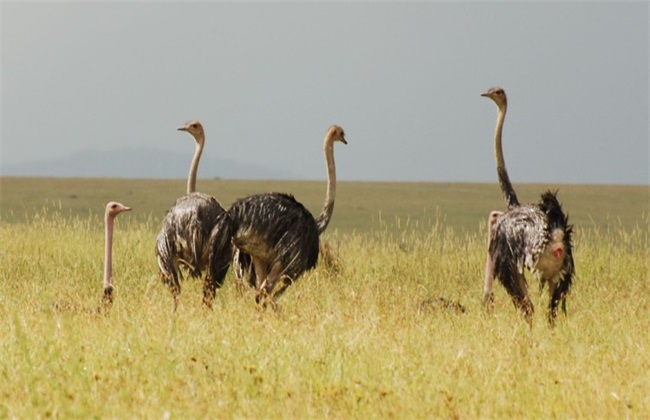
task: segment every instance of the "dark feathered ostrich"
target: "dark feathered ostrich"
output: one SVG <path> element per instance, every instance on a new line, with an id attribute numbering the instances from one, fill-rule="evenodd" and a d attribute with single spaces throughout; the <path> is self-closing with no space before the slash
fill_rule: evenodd
<path id="1" fill-rule="evenodd" d="M 177 306 L 180 292 L 179 271 L 181 265 L 186 267 L 192 277 L 197 278 L 201 277 L 203 271 L 207 269 L 209 259 L 208 250 L 208 244 L 211 232 L 219 215 L 224 213 L 224 209 L 214 197 L 200 192 L 195 192 L 196 178 L 199 162 L 204 145 L 205 137 L 203 126 L 197 121 L 192 121 L 177 130 L 189 132 L 196 141 L 196 149 L 190 168 L 187 184 L 187 193 L 178 199 L 168 212 L 163 222 L 163 226 L 157 237 L 156 246 L 156 253 L 162 281 L 170 287 L 174 301 L 174 307 Z M 219 284 L 214 282 L 208 275 L 204 281 L 203 302 L 210 307 Z"/>
<path id="2" fill-rule="evenodd" d="M 335 125 L 329 128 L 324 140 L 324 150 L 328 176 L 327 191 L 322 213 L 316 218 L 300 203 L 292 195 L 280 193 L 269 193 L 254 195 L 238 200 L 219 220 L 213 232 L 210 245 L 211 258 L 210 265 L 211 275 L 220 283 L 225 275 L 229 264 L 228 255 L 235 249 L 235 270 L 240 282 L 247 281 L 256 288 L 256 299 L 258 303 L 267 297 L 275 307 L 275 298 L 282 294 L 288 285 L 299 277 L 302 273 L 316 265 L 319 251 L 319 236 L 327 227 L 333 212 L 336 189 L 336 172 L 333 151 L 334 143 L 338 141 L 347 144 L 342 128 Z M 274 291 L 276 283 L 282 279 L 282 285 Z"/>
<path id="3" fill-rule="evenodd" d="M 106 205 L 104 218 L 105 224 L 105 252 L 104 269 L 103 292 L 103 301 L 105 305 L 111 305 L 113 298 L 113 292 L 114 288 L 112 278 L 112 250 L 113 234 L 114 218 L 120 213 L 131 210 L 131 208 L 117 202 L 110 202 Z"/>
<path id="4" fill-rule="evenodd" d="M 494 100 L 498 109 L 498 113 L 494 139 L 495 156 L 499 181 L 507 207 L 507 212 L 491 212 L 488 224 L 488 252 L 484 288 L 484 303 L 491 306 L 492 298 L 492 284 L 495 276 L 499 279 L 511 297 L 516 307 L 521 310 L 528 323 L 532 325 L 533 306 L 528 293 L 524 271 L 525 267 L 540 281 L 542 287 L 548 282 L 550 300 L 548 311 L 548 319 L 551 324 L 556 319 L 558 303 L 562 302 L 562 310 L 566 315 L 566 297 L 570 288 L 574 271 L 574 263 L 572 255 L 572 228 L 557 199 L 556 194 L 550 191 L 544 193 L 538 203 L 521 205 L 510 182 L 503 157 L 502 144 L 502 130 L 507 108 L 507 98 L 503 89 L 498 86 L 480 95 Z"/>

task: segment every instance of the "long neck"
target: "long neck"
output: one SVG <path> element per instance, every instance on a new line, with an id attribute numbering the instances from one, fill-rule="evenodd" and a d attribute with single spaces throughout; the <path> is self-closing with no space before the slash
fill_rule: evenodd
<path id="1" fill-rule="evenodd" d="M 325 200 L 322 210 L 316 221 L 319 235 L 327 228 L 333 213 L 336 190 L 336 170 L 333 151 L 333 143 L 330 139 L 326 138 L 324 145 L 324 151 L 327 170 L 327 188 Z"/>
<path id="2" fill-rule="evenodd" d="M 498 108 L 497 122 L 495 130 L 494 145 L 495 157 L 499 182 L 508 209 L 515 207 L 519 205 L 518 199 L 510 181 L 505 164 L 503 155 L 502 144 L 502 131 L 506 113 L 506 105 Z"/>
<path id="3" fill-rule="evenodd" d="M 104 279 L 103 283 L 105 288 L 110 285 L 112 285 L 112 251 L 113 229 L 113 217 L 106 213 L 105 220 L 105 250 L 104 273 Z"/>
<path id="4" fill-rule="evenodd" d="M 196 191 L 196 180 L 200 158 L 202 153 L 203 147 L 203 138 L 197 139 L 196 148 L 194 156 L 191 163 L 188 177 L 187 186 L 187 195 Z"/>

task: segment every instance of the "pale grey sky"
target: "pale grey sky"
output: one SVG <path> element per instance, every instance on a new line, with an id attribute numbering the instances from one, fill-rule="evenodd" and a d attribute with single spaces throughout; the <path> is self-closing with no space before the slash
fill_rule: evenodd
<path id="1" fill-rule="evenodd" d="M 491 144 L 497 108 L 479 94 L 494 85 L 504 86 L 510 99 L 504 135 L 505 158 L 513 182 L 568 183 L 622 183 L 645 184 L 649 182 L 649 80 L 648 37 L 649 7 L 647 2 L 543 2 L 319 3 L 131 3 L 127 2 L 33 3 L 2 2 L 2 166 L 67 157 L 80 151 L 149 148 L 178 152 L 178 177 L 185 177 L 193 145 L 176 127 L 191 119 L 201 119 L 207 130 L 206 156 L 277 169 L 301 179 L 325 179 L 321 142 L 330 123 L 344 126 L 349 144 L 335 149 L 339 180 L 497 181 Z M 201 167 L 199 176 L 215 173 L 216 168 Z"/>

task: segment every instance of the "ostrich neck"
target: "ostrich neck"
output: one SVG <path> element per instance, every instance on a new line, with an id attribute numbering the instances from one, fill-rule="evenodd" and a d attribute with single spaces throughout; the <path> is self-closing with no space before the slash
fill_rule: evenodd
<path id="1" fill-rule="evenodd" d="M 324 147 L 324 151 L 327 170 L 327 187 L 325 201 L 321 212 L 317 220 L 316 219 L 319 234 L 321 234 L 327 227 L 330 221 L 333 211 L 336 192 L 336 171 L 333 150 L 333 142 L 328 139 L 325 142 Z"/>
<path id="2" fill-rule="evenodd" d="M 494 145 L 497 170 L 500 185 L 506 204 L 509 209 L 518 205 L 519 203 L 515 192 L 510 181 L 503 156 L 502 141 L 502 134 L 503 126 L 506 114 L 506 107 L 505 105 L 501 108 L 500 106 L 497 117 L 497 122 L 495 130 Z"/>
<path id="3" fill-rule="evenodd" d="M 105 217 L 105 250 L 104 273 L 104 288 L 112 283 L 112 252 L 113 230 L 113 217 L 107 214 Z"/>
<path id="4" fill-rule="evenodd" d="M 190 194 L 196 191 L 196 180 L 198 169 L 198 167 L 203 148 L 203 139 L 197 139 L 197 143 L 195 153 L 191 163 L 188 177 L 187 186 L 187 194 Z"/>
<path id="5" fill-rule="evenodd" d="M 494 140 L 495 157 L 497 168 L 505 168 L 505 164 L 503 155 L 502 144 L 502 133 L 506 112 L 506 107 L 498 109 L 497 120 L 495 131 Z"/>

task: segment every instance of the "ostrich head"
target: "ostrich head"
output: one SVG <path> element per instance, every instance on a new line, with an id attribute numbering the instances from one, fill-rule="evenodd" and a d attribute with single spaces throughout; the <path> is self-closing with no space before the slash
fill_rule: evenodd
<path id="1" fill-rule="evenodd" d="M 326 137 L 328 141 L 328 142 L 333 144 L 335 141 L 339 141 L 345 144 L 347 144 L 344 131 L 341 127 L 336 125 L 332 125 L 329 130 Z"/>
<path id="2" fill-rule="evenodd" d="M 113 218 L 120 213 L 131 210 L 131 208 L 123 205 L 123 204 L 116 202 L 109 202 L 106 206 L 106 216 L 109 217 Z"/>
<path id="3" fill-rule="evenodd" d="M 493 100 L 499 109 L 505 108 L 507 105 L 507 97 L 505 92 L 503 88 L 499 87 L 493 87 L 486 92 L 481 94 L 481 96 L 489 98 Z"/>
<path id="4" fill-rule="evenodd" d="M 205 137 L 204 130 L 202 124 L 198 121 L 190 121 L 183 126 L 178 128 L 179 131 L 184 131 L 190 133 L 194 138 L 197 143 L 203 144 Z"/>

